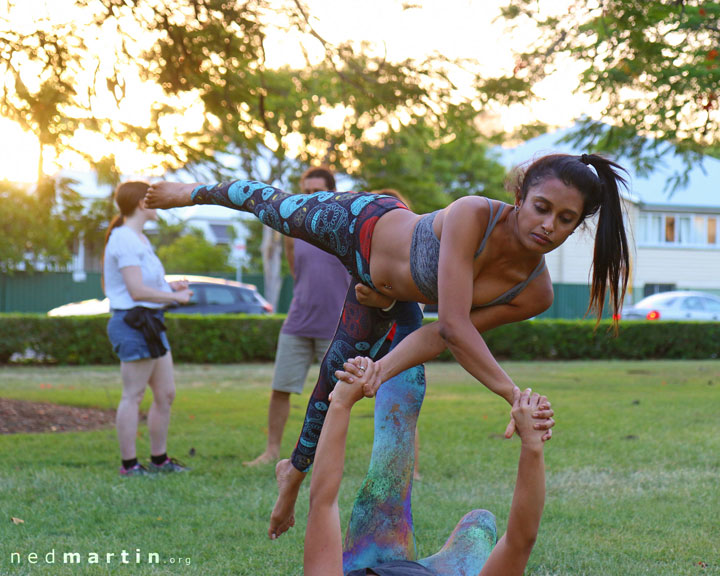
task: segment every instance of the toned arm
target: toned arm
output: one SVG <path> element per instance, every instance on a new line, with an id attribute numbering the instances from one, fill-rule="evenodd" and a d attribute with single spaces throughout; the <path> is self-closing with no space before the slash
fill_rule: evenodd
<path id="1" fill-rule="evenodd" d="M 551 305 L 553 296 L 549 275 L 546 270 L 530 283 L 527 288 L 510 303 L 472 310 L 469 315 L 465 313 L 469 320 L 475 333 L 476 349 L 472 351 L 475 358 L 461 365 L 492 391 L 500 394 L 503 382 L 512 382 L 492 355 L 480 334 L 498 326 L 528 319 L 543 312 Z M 408 336 L 386 356 L 379 361 L 381 378 L 382 383 L 409 368 L 437 357 L 447 346 L 441 331 L 442 324 L 438 321 L 424 326 Z M 510 402 L 512 398 L 512 389 L 509 398 L 502 394 Z"/>
<path id="2" fill-rule="evenodd" d="M 521 394 L 518 389 L 515 393 L 512 413 L 522 443 L 518 466 L 517 480 L 508 521 L 508 528 L 491 553 L 479 576 L 522 576 L 536 540 L 544 507 L 545 495 L 545 483 L 544 444 L 545 430 L 533 428 L 538 421 L 532 417 L 532 413 L 540 409 L 545 399 L 527 390 Z"/>

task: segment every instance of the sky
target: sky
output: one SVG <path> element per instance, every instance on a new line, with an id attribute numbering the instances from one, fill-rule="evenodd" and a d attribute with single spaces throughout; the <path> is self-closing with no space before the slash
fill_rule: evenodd
<path id="1" fill-rule="evenodd" d="M 308 0 L 313 26 L 327 41 L 362 40 L 372 43 L 390 59 L 419 58 L 426 54 L 438 52 L 452 58 L 473 58 L 482 72 L 493 76 L 514 67 L 513 48 L 518 48 L 520 42 L 533 37 L 534 31 L 531 25 L 525 27 L 516 35 L 509 34 L 502 22 L 496 20 L 502 0 L 420 0 L 410 3 L 417 8 L 403 9 L 402 2 L 391 0 Z M 536 87 L 537 103 L 531 108 L 517 106 L 498 114 L 497 122 L 509 131 L 525 122 L 538 120 L 554 126 L 567 126 L 580 114 L 593 114 L 598 108 L 581 95 L 572 94 L 577 82 L 577 68 L 570 63 L 560 72 Z M 0 131 L 4 136 L 0 143 L 0 178 L 22 182 L 31 182 L 35 180 L 39 155 L 38 145 L 33 135 L 25 134 L 19 126 L 0 116 Z M 89 147 L 101 156 L 111 151 L 117 156 L 123 173 L 141 173 L 148 168 L 148 159 L 126 144 L 105 141 L 97 135 L 84 135 L 80 141 L 84 147 Z M 46 14 L 54 18 L 73 18 L 72 0 L 22 0 L 18 12 L 13 12 L 13 23 L 18 29 L 31 24 L 32 19 Z M 297 46 L 297 38 L 285 31 L 268 36 L 268 65 L 295 64 L 302 65 L 302 55 Z M 138 80 L 130 79 L 127 92 L 128 100 L 116 114 L 132 120 L 132 114 L 142 114 L 147 93 Z M 84 165 L 75 158 L 68 156 L 58 158 L 46 157 L 46 173 L 53 173 L 60 168 L 82 170 Z M 567 10 L 568 0 L 538 0 L 539 10 Z M 200 122 L 199 109 L 193 114 L 188 114 L 184 122 Z M 461 86 L 464 79 L 457 76 L 456 80 Z"/>

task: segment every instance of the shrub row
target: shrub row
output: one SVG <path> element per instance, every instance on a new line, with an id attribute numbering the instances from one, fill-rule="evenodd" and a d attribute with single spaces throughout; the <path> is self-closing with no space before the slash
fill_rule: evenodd
<path id="1" fill-rule="evenodd" d="M 626 322 L 622 324 L 618 336 L 614 337 L 607 322 L 595 329 L 594 321 L 537 320 L 503 326 L 484 334 L 488 346 L 498 358 L 522 360 L 586 359 L 716 359 L 720 351 L 720 323 L 674 322 Z M 117 362 L 106 335 L 107 316 L 55 318 L 37 315 L 0 314 L 0 364 L 19 357 L 26 361 L 72 365 L 85 364 L 111 364 Z M 177 362 L 198 363 L 232 363 L 273 360 L 279 332 L 284 316 L 229 315 L 215 316 L 188 316 L 175 315 L 165 317 L 174 358 Z M 439 359 L 452 359 L 447 350 Z"/>

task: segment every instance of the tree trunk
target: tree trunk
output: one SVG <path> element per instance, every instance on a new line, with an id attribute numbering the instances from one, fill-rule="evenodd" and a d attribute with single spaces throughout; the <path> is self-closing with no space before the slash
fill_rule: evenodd
<path id="1" fill-rule="evenodd" d="M 276 310 L 278 303 L 282 284 L 281 267 L 282 245 L 282 235 L 269 227 L 264 225 L 261 247 L 263 262 L 264 284 L 264 296 Z"/>

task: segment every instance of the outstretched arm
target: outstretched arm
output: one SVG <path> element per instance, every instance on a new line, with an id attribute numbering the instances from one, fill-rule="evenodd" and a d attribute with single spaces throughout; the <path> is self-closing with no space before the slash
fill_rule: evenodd
<path id="1" fill-rule="evenodd" d="M 345 458 L 346 440 L 352 406 L 363 397 L 363 384 L 377 377 L 376 365 L 368 358 L 357 358 L 344 365 L 345 371 L 339 371 L 335 373 L 339 379 L 331 396 L 330 406 L 321 433 L 315 458 L 310 490 L 310 501 L 304 553 L 304 576 L 343 576 L 342 558 L 342 540 L 338 504 L 338 493 L 342 478 Z"/>
<path id="2" fill-rule="evenodd" d="M 546 399 L 528 389 L 521 393 L 518 389 L 515 393 L 512 414 L 522 443 L 518 466 L 517 480 L 509 517 L 507 531 L 498 542 L 481 571 L 479 576 L 522 576 L 536 540 L 544 506 L 545 492 L 545 472 L 543 448 L 545 439 L 549 439 L 553 432 L 546 427 L 554 425 L 551 410 L 542 410 L 548 404 Z M 545 420 L 539 421 L 537 415 Z"/>
<path id="3" fill-rule="evenodd" d="M 549 280 L 544 274 L 537 278 L 511 303 L 472 310 L 469 314 L 469 320 L 478 340 L 477 348 L 472 351 L 472 357 L 462 364 L 465 369 L 492 391 L 504 397 L 508 402 L 512 404 L 512 380 L 499 365 L 488 348 L 481 334 L 498 326 L 524 320 L 540 313 L 546 309 L 546 302 L 552 298 L 552 291 L 548 296 L 544 287 Z M 388 354 L 380 360 L 380 380 L 384 382 L 411 367 L 431 360 L 444 351 L 447 346 L 441 334 L 442 323 L 434 322 L 425 325 L 408 336 Z"/>

